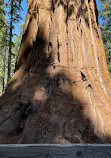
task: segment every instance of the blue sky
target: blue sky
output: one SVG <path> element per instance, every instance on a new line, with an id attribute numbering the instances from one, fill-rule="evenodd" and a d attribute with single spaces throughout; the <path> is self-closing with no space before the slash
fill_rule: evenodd
<path id="1" fill-rule="evenodd" d="M 21 6 L 22 4 L 23 11 L 20 12 L 20 14 L 22 18 L 22 20 L 21 20 L 15 25 L 15 29 L 14 33 L 17 33 L 20 25 L 22 22 L 25 23 L 25 21 L 27 10 L 27 0 L 23 0 Z"/>
<path id="2" fill-rule="evenodd" d="M 13 32 L 17 33 L 19 26 L 21 23 L 22 21 L 24 24 L 25 20 L 27 11 L 27 0 L 23 0 L 22 3 L 23 12 L 22 10 L 20 13 L 23 20 L 20 20 L 19 23 L 17 23 L 15 27 L 15 31 Z M 98 9 L 100 9 L 100 2 L 97 2 Z M 100 27 L 102 23 L 102 20 L 100 18 L 99 21 Z"/>
<path id="3" fill-rule="evenodd" d="M 100 9 L 100 7 L 101 3 L 97 1 L 97 6 L 99 11 Z M 99 23 L 101 27 L 102 24 L 102 19 L 99 18 Z"/>

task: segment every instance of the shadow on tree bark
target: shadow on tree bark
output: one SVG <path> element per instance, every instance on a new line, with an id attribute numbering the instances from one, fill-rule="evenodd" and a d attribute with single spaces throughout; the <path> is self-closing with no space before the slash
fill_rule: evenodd
<path id="1" fill-rule="evenodd" d="M 22 68 L 22 75 L 20 74 L 16 77 L 10 81 L 5 94 L 1 97 L 0 104 L 0 143 L 47 143 L 100 143 L 111 142 L 111 138 L 107 136 L 108 137 L 103 137 L 96 133 L 93 125 L 89 119 L 84 113 L 84 108 L 86 103 L 81 100 L 79 100 L 73 95 L 71 90 L 73 84 L 66 73 L 65 73 L 64 69 L 58 66 L 53 63 L 53 52 L 47 55 L 45 51 L 50 46 L 52 46 L 50 42 L 48 45 L 44 34 L 44 30 L 38 27 L 38 32 L 36 37 L 36 41 L 34 42 L 32 47 L 27 47 L 27 50 L 31 52 L 22 56 L 27 62 L 18 69 L 18 71 Z M 53 76 L 48 70 L 50 69 L 55 72 Z"/>

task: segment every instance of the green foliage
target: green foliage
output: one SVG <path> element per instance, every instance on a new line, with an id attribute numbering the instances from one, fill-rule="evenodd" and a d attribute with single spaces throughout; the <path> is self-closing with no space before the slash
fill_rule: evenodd
<path id="1" fill-rule="evenodd" d="M 4 0 L 0 0 L 0 31 L 2 29 L 5 24 L 5 13 L 4 4 Z"/>
<path id="2" fill-rule="evenodd" d="M 7 84 L 7 79 L 9 82 L 9 79 L 13 74 L 14 73 L 15 65 L 16 58 L 19 50 L 22 34 L 23 26 L 23 22 L 20 26 L 20 28 L 17 34 L 18 35 L 14 35 L 14 28 L 16 24 L 20 20 L 21 20 L 20 12 L 22 8 L 21 5 L 22 0 L 7 0 L 7 3 L 4 3 L 4 0 L 0 0 L 0 96 L 3 92 L 4 93 L 5 88 Z M 10 77 L 8 77 L 7 73 L 8 74 L 10 74 Z M 7 20 L 5 16 L 6 16 L 7 14 Z M 9 73 L 7 72 L 10 71 Z"/>
<path id="3" fill-rule="evenodd" d="M 4 91 L 5 83 L 4 81 L 6 76 L 5 71 L 6 73 L 5 69 L 6 69 L 7 56 L 6 52 L 7 46 L 7 42 L 8 38 L 7 33 L 7 26 L 5 17 L 5 13 L 4 2 L 3 0 L 0 0 L 0 96 L 3 91 Z"/>
<path id="4" fill-rule="evenodd" d="M 12 39 L 14 35 L 13 33 L 14 29 L 16 23 L 19 22 L 20 19 L 22 19 L 20 15 L 20 12 L 22 8 L 21 4 L 22 0 L 8 0 L 8 2 L 6 4 L 7 7 L 9 11 L 8 10 L 9 19 L 7 25 L 8 23 L 8 29 L 9 27 L 8 31 L 9 39 L 9 45 L 8 60 L 8 72 L 7 77 L 7 81 L 8 83 L 11 77 L 11 73 L 12 69 L 11 71 L 12 59 L 13 54 L 12 51 L 13 47 L 13 43 Z"/>
<path id="5" fill-rule="evenodd" d="M 0 96 L 3 93 L 7 84 L 7 79 L 8 63 L 8 41 L 7 28 L 2 28 L 0 31 L 1 36 L 0 37 Z M 14 36 L 14 40 L 12 48 L 12 52 L 11 59 L 12 57 L 11 64 L 11 77 L 14 73 L 15 68 L 15 64 L 18 53 L 20 46 L 22 35 L 23 28 L 24 24 L 22 22 L 19 27 L 18 31 L 15 37 Z"/>
<path id="6" fill-rule="evenodd" d="M 101 19 L 102 17 L 103 22 L 102 24 L 101 31 L 103 42 L 106 54 L 106 58 L 109 72 L 111 78 L 111 0 L 98 0 L 101 2 L 100 17 Z"/>
<path id="7" fill-rule="evenodd" d="M 23 31 L 24 23 L 21 23 L 19 27 L 18 32 L 16 35 L 14 39 L 14 46 L 15 56 L 19 55 L 18 54 L 19 49 L 21 42 L 22 35 Z"/>
<path id="8" fill-rule="evenodd" d="M 108 63 L 108 67 L 110 78 L 111 76 L 111 62 Z"/>

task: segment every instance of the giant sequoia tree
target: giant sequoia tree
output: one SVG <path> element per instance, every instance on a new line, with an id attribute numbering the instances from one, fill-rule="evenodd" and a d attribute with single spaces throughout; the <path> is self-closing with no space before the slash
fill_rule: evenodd
<path id="1" fill-rule="evenodd" d="M 0 100 L 0 143 L 93 143 L 97 142 L 98 143 L 111 142 L 111 83 L 108 72 L 106 62 L 105 55 L 98 22 L 98 12 L 95 0 L 30 0 L 28 3 L 28 9 L 23 34 L 22 40 L 16 65 L 15 73 L 9 83 L 5 93 Z"/>

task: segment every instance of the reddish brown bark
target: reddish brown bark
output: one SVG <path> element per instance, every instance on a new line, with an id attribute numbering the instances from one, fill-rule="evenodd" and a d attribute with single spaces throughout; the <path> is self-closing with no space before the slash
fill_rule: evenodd
<path id="1" fill-rule="evenodd" d="M 111 84 L 107 68 L 104 49 L 98 22 L 98 13 L 95 0 L 68 0 L 70 1 L 62 0 L 30 0 L 28 3 L 28 8 L 21 45 L 16 65 L 16 71 L 9 83 L 5 93 L 1 98 L 0 103 L 0 143 L 98 143 L 111 142 Z"/>

